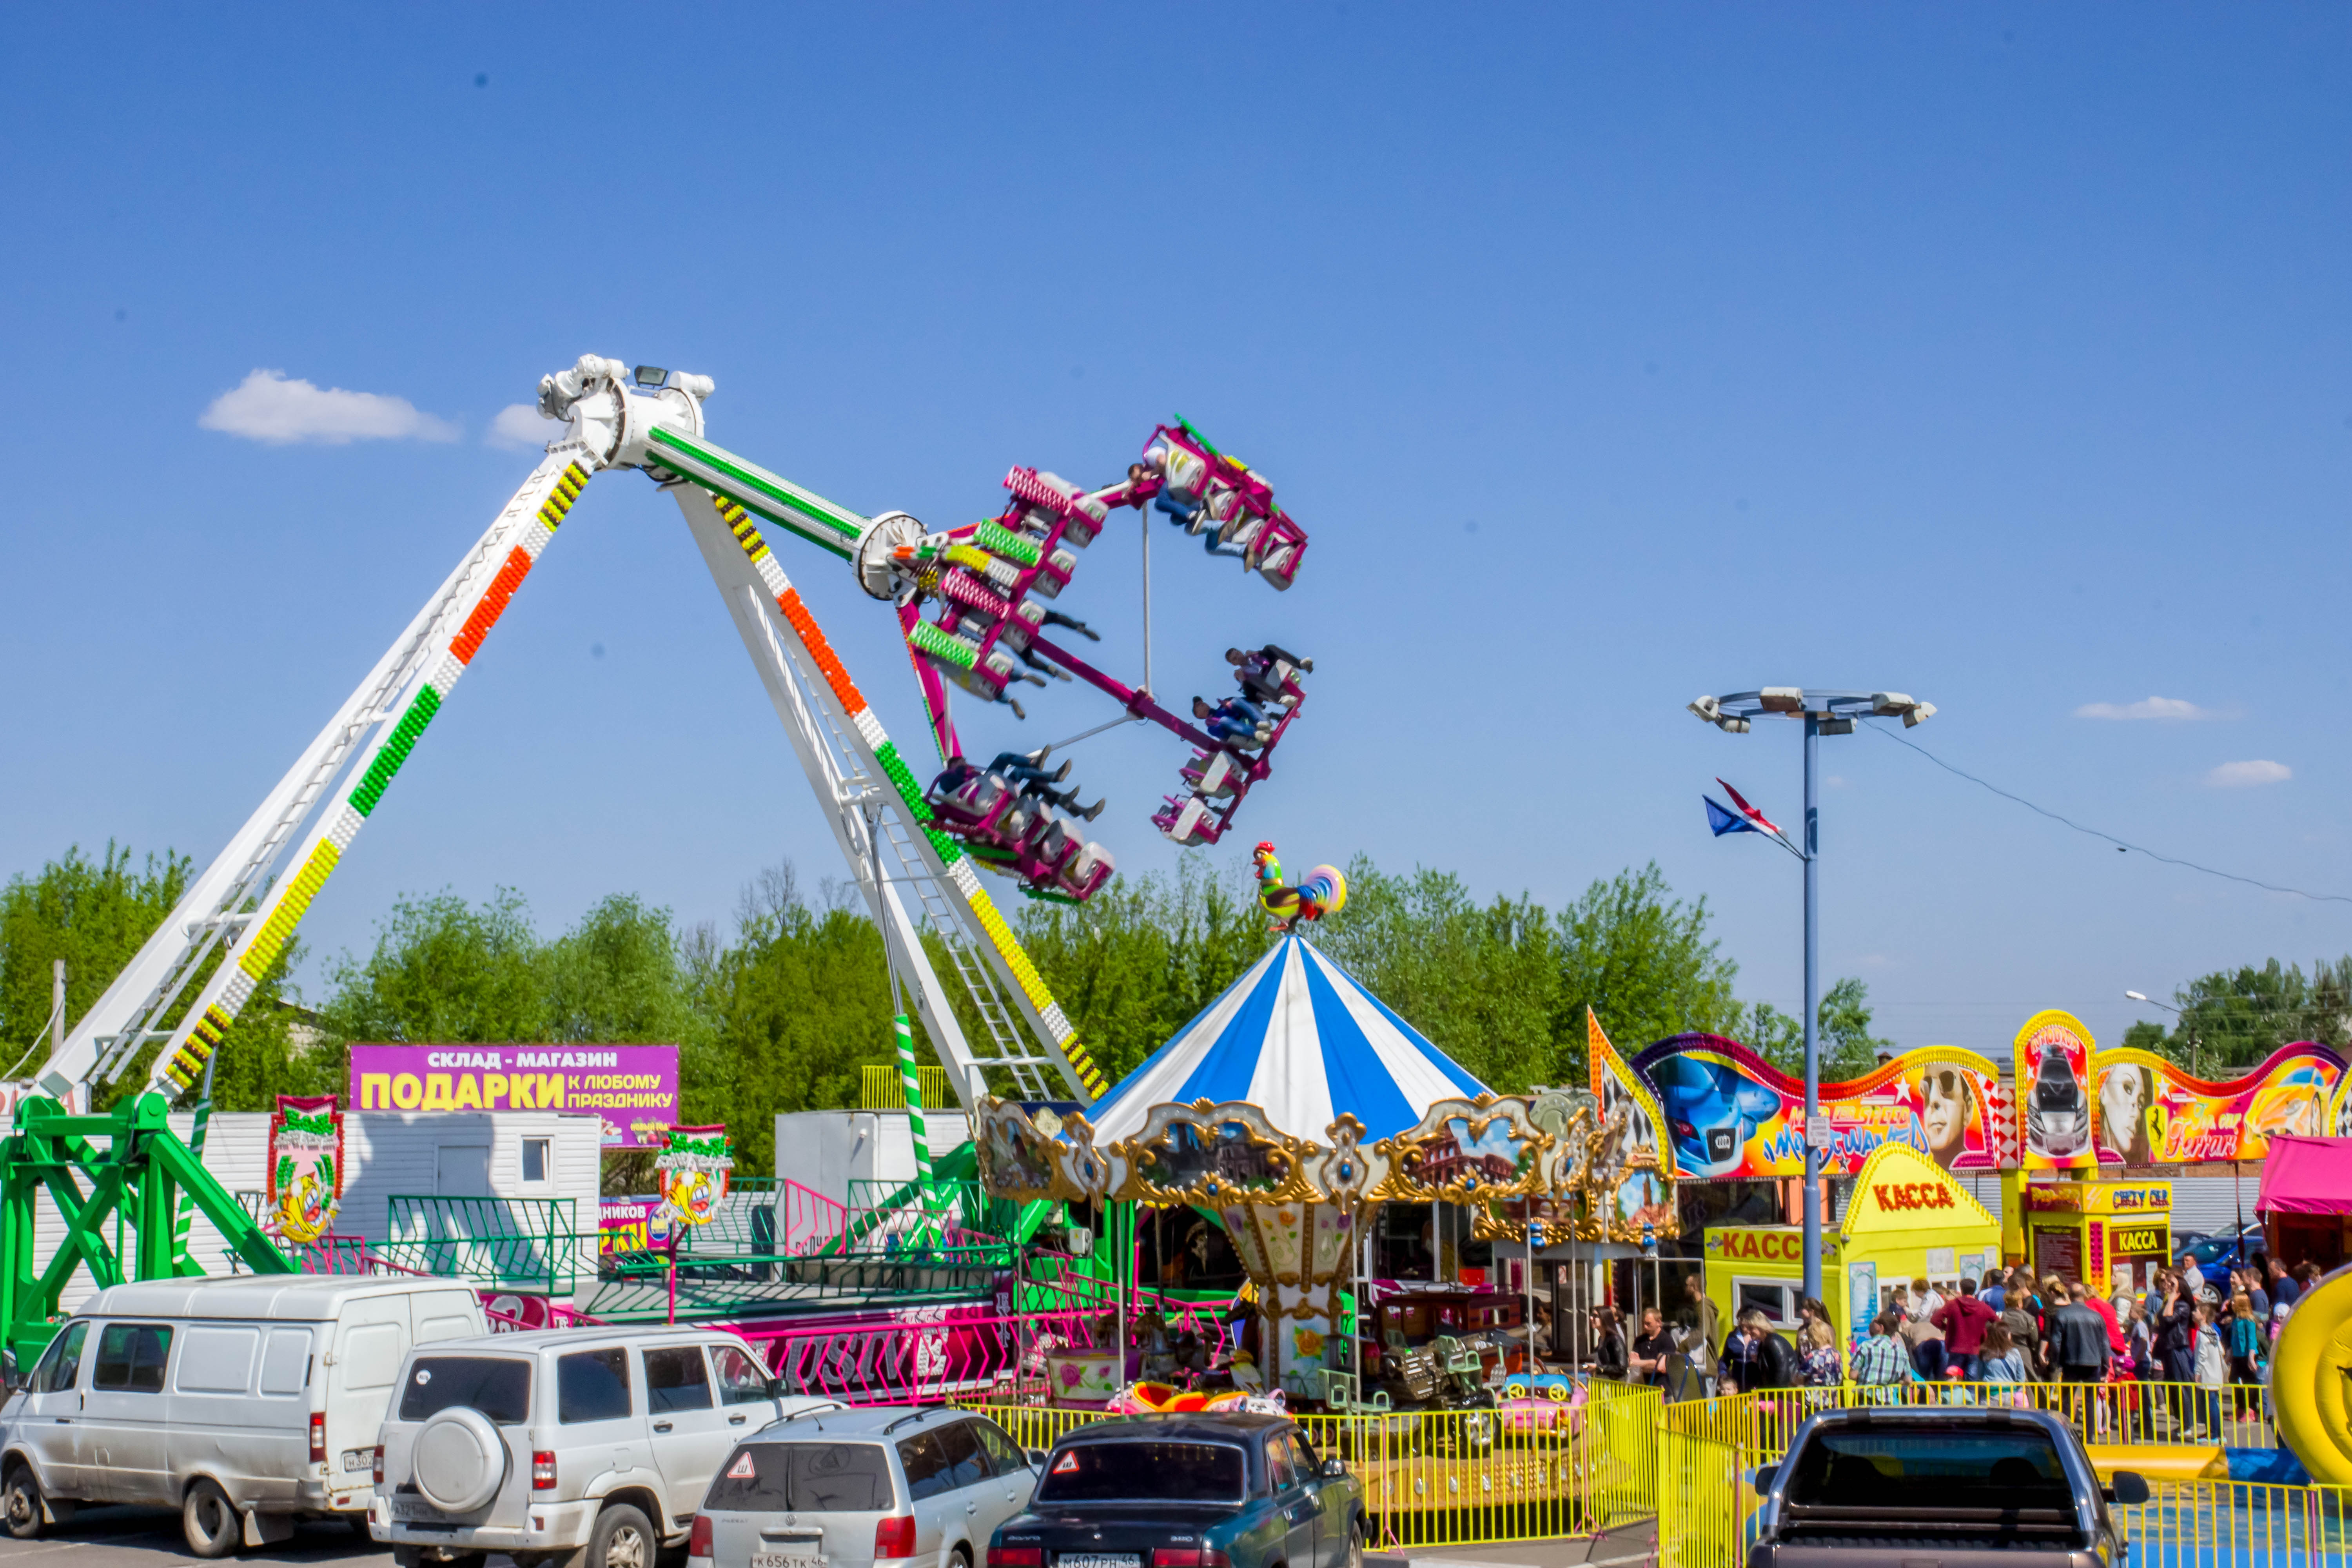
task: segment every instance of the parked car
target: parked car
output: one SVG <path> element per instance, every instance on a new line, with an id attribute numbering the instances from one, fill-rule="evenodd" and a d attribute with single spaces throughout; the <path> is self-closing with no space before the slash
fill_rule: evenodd
<path id="1" fill-rule="evenodd" d="M 300 1515 L 340 1515 L 363 1527 L 372 1495 L 377 1435 L 399 1370 L 412 1345 L 481 1336 L 488 1325 L 474 1290 L 438 1279 L 250 1277 L 130 1283 L 101 1289 L 56 1333 L 22 1388 L 0 1408 L 0 1524 L 22 1540 L 69 1517 L 76 1502 L 141 1504 L 181 1509 L 189 1550 L 201 1558 L 287 1539 Z"/>
<path id="2" fill-rule="evenodd" d="M 714 1480 L 691 1529 L 688 1568 L 852 1568 L 895 1559 L 974 1568 L 996 1527 L 1027 1509 L 1036 1479 L 1035 1461 L 992 1421 L 952 1409 L 880 1406 L 789 1416 L 736 1448 Z"/>
<path id="3" fill-rule="evenodd" d="M 2205 1283 L 2201 1295 L 2216 1299 L 2227 1297 L 2231 1270 L 2248 1267 L 2252 1254 L 2264 1250 L 2264 1228 L 2258 1223 L 2249 1223 L 2242 1227 L 2213 1236 L 2200 1237 L 2183 1244 L 2177 1239 L 2175 1263 L 2183 1268 L 2196 1268 Z"/>
<path id="4" fill-rule="evenodd" d="M 1030 1510 L 999 1527 L 989 1545 L 984 1568 L 1360 1568 L 1364 1547 L 1363 1489 L 1338 1458 L 1318 1460 L 1297 1425 L 1278 1415 L 1201 1415 L 1114 1417 L 1065 1435 L 1045 1458 Z"/>
<path id="5" fill-rule="evenodd" d="M 2138 1505 L 2149 1496 L 2143 1478 L 2122 1470 L 2104 1488 L 2071 1425 L 2049 1412 L 1937 1406 L 1909 1409 L 1842 1409 L 1815 1415 L 1800 1428 L 1780 1465 L 1760 1467 L 1753 1480 L 1760 1500 L 1747 1568 L 1874 1568 L 1881 1563 L 1989 1559 L 2006 1568 L 2082 1568 L 2083 1564 L 2124 1563 L 2126 1532 L 2110 1504 Z"/>
<path id="6" fill-rule="evenodd" d="M 492 1335 L 417 1350 L 400 1369 L 399 1395 L 383 1424 L 371 1533 L 392 1545 L 397 1568 L 416 1568 L 425 1559 L 478 1568 L 487 1552 L 509 1553 L 520 1568 L 568 1557 L 567 1568 L 652 1568 L 664 1548 L 682 1546 L 709 1484 L 742 1438 L 788 1413 L 842 1408 L 837 1400 L 782 1395 L 746 1341 L 718 1330 L 601 1327 Z"/>

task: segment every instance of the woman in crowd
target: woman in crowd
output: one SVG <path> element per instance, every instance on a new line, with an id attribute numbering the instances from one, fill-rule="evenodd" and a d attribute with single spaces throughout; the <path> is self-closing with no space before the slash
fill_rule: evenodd
<path id="1" fill-rule="evenodd" d="M 1809 1317 L 1800 1331 L 1801 1363 L 1800 1375 L 1801 1384 L 1808 1387 L 1832 1388 L 1842 1382 L 1843 1371 L 1833 1332 L 1825 1317 Z"/>
<path id="2" fill-rule="evenodd" d="M 1988 1384 L 2022 1384 L 2032 1379 L 2024 1354 L 2009 1328 L 2004 1323 L 1997 1322 L 1987 1328 L 1980 1351 L 1980 1380 Z"/>
<path id="3" fill-rule="evenodd" d="M 1621 1316 L 1615 1308 L 1604 1305 L 1594 1308 L 1591 1315 L 1597 1374 L 1603 1378 L 1622 1382 L 1626 1380 L 1630 1366 L 1629 1350 L 1622 1327 Z"/>
<path id="4" fill-rule="evenodd" d="M 2239 1391 L 2233 1396 L 2234 1416 L 2237 1421 L 2248 1420 L 2249 1396 L 2244 1391 L 2247 1387 L 2260 1388 L 2264 1383 L 2264 1359 L 2261 1323 L 2249 1292 L 2242 1291 L 2231 1298 L 2225 1346 L 2229 1358 L 2230 1381 Z M 2262 1409 L 2262 1395 L 2251 1395 L 2252 1409 L 2258 1418 Z"/>

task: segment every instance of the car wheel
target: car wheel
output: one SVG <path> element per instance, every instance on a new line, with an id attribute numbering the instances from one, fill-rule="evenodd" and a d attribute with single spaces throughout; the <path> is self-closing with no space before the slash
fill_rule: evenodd
<path id="1" fill-rule="evenodd" d="M 587 1568 L 656 1568 L 659 1543 L 650 1522 L 642 1511 L 625 1504 L 610 1508 L 599 1516 L 589 1543 Z"/>
<path id="2" fill-rule="evenodd" d="M 1360 1525 L 1351 1528 L 1349 1532 L 1348 1552 L 1346 1559 L 1346 1568 L 1363 1568 L 1365 1552 L 1362 1529 Z"/>
<path id="3" fill-rule="evenodd" d="M 37 1479 L 28 1466 L 19 1464 L 9 1470 L 4 1488 L 0 1486 L 0 1524 L 4 1524 L 8 1535 L 18 1540 L 33 1540 L 42 1533 L 45 1524 L 42 1495 Z"/>
<path id="4" fill-rule="evenodd" d="M 241 1542 L 241 1521 L 228 1497 L 215 1482 L 205 1478 L 194 1482 L 184 1501 L 183 1519 L 184 1539 L 191 1553 L 201 1559 L 216 1559 L 226 1555 Z"/>

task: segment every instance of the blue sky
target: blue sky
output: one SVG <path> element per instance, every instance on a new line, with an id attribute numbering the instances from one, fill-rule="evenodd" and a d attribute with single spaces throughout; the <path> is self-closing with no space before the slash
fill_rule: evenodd
<path id="1" fill-rule="evenodd" d="M 210 856 L 530 468 L 492 422 L 583 351 L 713 374 L 712 437 L 849 506 L 960 523 L 994 510 L 1011 462 L 1104 483 L 1175 410 L 1264 470 L 1315 542 L 1287 595 L 1160 531 L 1156 655 L 1163 691 L 1213 690 L 1229 641 L 1273 639 L 1317 657 L 1310 705 L 1238 827 L 1304 864 L 1363 853 L 1559 904 L 1592 879 L 1655 858 L 1680 893 L 1707 896 L 1747 994 L 1794 1008 L 1801 972 L 1795 862 L 1755 840 L 1710 841 L 1697 798 L 1719 772 L 1783 821 L 1798 815 L 1799 739 L 1788 725 L 1726 738 L 1681 710 L 1693 696 L 1781 682 L 1907 689 L 1942 710 L 1912 737 L 1957 764 L 2136 842 L 2276 882 L 2351 895 L 2347 640 L 2352 12 L 2319 6 L 1397 8 L 1351 4 L 1227 8 L 16 8 L 0 24 L 9 201 L 0 324 L 15 362 L 19 457 L 1 507 L 1 870 L 112 837 Z M 673 508 L 629 474 L 594 483 L 307 922 L 314 959 L 359 946 L 399 892 L 520 887 L 551 929 L 613 889 L 724 923 L 747 877 L 782 856 L 825 874 L 831 843 Z M 2352 906 L 2273 896 L 2116 854 L 1863 735 L 1826 742 L 1824 973 L 1861 973 L 1898 1041 L 2000 1047 L 2035 1007 L 2069 1006 L 2111 1038 L 2152 994 L 2217 965 L 2352 950 Z M 409 437 L 271 445 L 198 423 L 256 369 L 413 405 Z M 919 743 L 917 702 L 888 620 L 827 557 L 783 559 L 894 731 Z M 1096 830 L 1132 868 L 1173 863 L 1146 821 L 1182 748 L 1134 730 L 1081 746 L 1079 777 L 1113 801 Z M 1097 544 L 1064 604 L 1108 631 L 1106 664 L 1135 669 L 1136 524 Z M 1049 741 L 1110 715 L 1065 689 L 1020 724 L 978 720 L 974 745 Z M 2081 718 L 2157 696 L 2212 718 Z"/>

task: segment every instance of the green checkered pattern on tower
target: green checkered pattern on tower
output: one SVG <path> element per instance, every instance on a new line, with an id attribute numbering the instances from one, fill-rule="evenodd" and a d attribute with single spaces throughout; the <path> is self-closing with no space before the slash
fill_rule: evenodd
<path id="1" fill-rule="evenodd" d="M 441 693 L 428 683 L 422 686 L 416 697 L 391 731 L 360 783 L 348 798 L 348 804 L 363 817 L 368 816 L 432 720 L 442 702 Z"/>
<path id="2" fill-rule="evenodd" d="M 900 795 L 907 808 L 944 864 L 951 864 L 962 857 L 963 849 L 957 841 L 928 826 L 935 818 L 923 796 L 922 787 L 897 752 L 894 742 L 886 739 L 875 751 L 877 762 Z"/>

